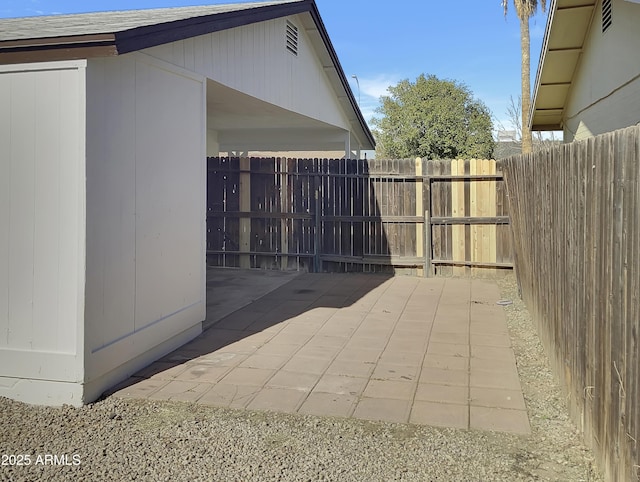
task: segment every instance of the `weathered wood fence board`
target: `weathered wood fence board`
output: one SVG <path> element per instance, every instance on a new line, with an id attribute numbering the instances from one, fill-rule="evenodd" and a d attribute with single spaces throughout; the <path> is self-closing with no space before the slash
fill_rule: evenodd
<path id="1" fill-rule="evenodd" d="M 407 160 L 260 159 L 209 158 L 208 163 L 208 224 L 207 251 L 209 264 L 219 266 L 248 267 L 318 271 L 406 271 L 419 275 L 490 274 L 498 268 L 510 268 L 511 258 L 505 196 L 501 174 L 496 173 L 495 161 L 477 160 L 437 161 Z"/>
<path id="2" fill-rule="evenodd" d="M 517 272 L 523 296 L 538 326 L 538 330 L 556 373 L 566 389 L 572 415 L 597 456 L 608 480 L 638 481 L 640 461 L 640 344 L 640 231 L 640 127 L 633 127 L 530 155 L 508 158 L 502 165 L 509 194 Z"/>

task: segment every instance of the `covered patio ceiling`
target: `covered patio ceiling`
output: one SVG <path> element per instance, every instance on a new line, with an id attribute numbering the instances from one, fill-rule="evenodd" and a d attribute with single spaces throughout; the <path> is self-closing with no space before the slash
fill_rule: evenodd
<path id="1" fill-rule="evenodd" d="M 263 101 L 208 79 L 207 84 L 207 129 L 216 131 L 220 152 L 244 151 L 345 151 L 348 131 L 316 120 Z M 352 138 L 350 142 L 352 150 L 357 150 L 356 140 Z"/>

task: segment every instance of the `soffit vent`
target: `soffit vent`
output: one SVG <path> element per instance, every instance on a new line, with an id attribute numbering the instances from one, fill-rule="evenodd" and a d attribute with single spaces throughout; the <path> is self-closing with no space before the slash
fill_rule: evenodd
<path id="1" fill-rule="evenodd" d="M 602 31 L 603 33 L 611 26 L 612 22 L 612 0 L 604 0 L 602 7 Z"/>
<path id="2" fill-rule="evenodd" d="M 287 20 L 286 23 L 286 49 L 296 56 L 298 55 L 298 28 L 294 24 Z"/>

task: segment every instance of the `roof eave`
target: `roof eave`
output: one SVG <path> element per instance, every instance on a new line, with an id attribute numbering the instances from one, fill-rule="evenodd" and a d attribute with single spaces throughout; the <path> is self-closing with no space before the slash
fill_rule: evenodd
<path id="1" fill-rule="evenodd" d="M 63 60 L 72 60 L 95 57 L 103 57 L 114 56 L 118 54 L 114 34 L 96 34 L 94 35 L 83 35 L 62 37 L 31 39 L 19 41 L 10 41 L 0 42 L 0 65 L 16 63 L 24 63 Z"/>
<path id="2" fill-rule="evenodd" d="M 299 0 L 301 1 L 282 4 L 260 6 L 252 9 L 212 14 L 106 33 L 4 41 L 0 43 L 0 64 L 22 63 L 38 61 L 48 61 L 111 56 L 127 53 L 196 36 L 300 13 L 311 10 L 312 0 Z"/>
<path id="3" fill-rule="evenodd" d="M 286 16 L 299 14 L 310 10 L 311 0 L 302 0 L 297 2 L 275 5 L 267 5 L 249 10 L 241 10 L 215 14 L 136 28 L 116 33 L 116 45 L 119 54 L 123 54 L 210 33 L 253 24 Z"/>
<path id="4" fill-rule="evenodd" d="M 539 89 L 546 53 L 548 49 L 548 45 L 552 22 L 557 8 L 557 0 L 553 0 L 549 8 L 549 13 L 545 30 L 544 38 L 541 50 L 540 57 L 536 74 L 536 79 L 534 85 L 534 89 L 533 98 L 530 106 L 529 119 L 529 130 L 538 130 L 533 123 L 534 119 L 535 107 L 537 102 Z"/>
<path id="5" fill-rule="evenodd" d="M 375 140 L 364 118 L 345 75 L 314 0 L 301 0 L 296 2 L 261 6 L 252 9 L 213 14 L 133 28 L 113 33 L 18 40 L 0 42 L 0 64 L 6 64 L 64 60 L 115 56 L 215 32 L 298 14 L 309 13 L 318 31 L 339 79 L 341 88 L 344 92 L 368 143 L 375 149 Z"/>
<path id="6" fill-rule="evenodd" d="M 550 130 L 551 125 L 562 129 L 562 122 L 554 123 L 549 123 L 543 120 L 536 123 L 537 114 L 545 111 L 556 110 L 561 111 L 561 119 L 566 105 L 568 93 L 573 81 L 586 36 L 592 24 L 597 0 L 587 0 L 573 2 L 561 0 L 552 0 L 550 8 L 534 86 L 533 96 L 529 114 L 529 129 L 535 131 Z M 571 61 L 564 62 L 564 65 L 573 68 L 570 75 L 565 78 L 562 74 L 548 66 L 551 62 L 549 55 L 558 64 L 558 55 L 568 55 L 575 57 Z M 565 33 L 567 26 L 574 27 L 573 34 L 573 43 L 568 45 L 558 36 L 559 32 Z M 561 96 L 550 94 L 550 90 L 562 85 L 567 86 Z M 562 78 L 553 80 L 554 75 Z M 547 78 L 546 83 L 542 82 L 543 78 Z M 543 93 L 541 87 L 546 87 Z M 552 45 L 552 35 L 554 40 Z M 562 12 L 561 16 L 558 12 Z"/>
<path id="7" fill-rule="evenodd" d="M 364 118 L 350 86 L 328 34 L 314 0 L 310 0 L 311 7 L 309 11 L 312 17 L 332 61 L 336 68 L 336 71 L 349 102 L 357 117 L 357 119 L 370 145 L 375 149 L 376 143 L 375 139 Z"/>

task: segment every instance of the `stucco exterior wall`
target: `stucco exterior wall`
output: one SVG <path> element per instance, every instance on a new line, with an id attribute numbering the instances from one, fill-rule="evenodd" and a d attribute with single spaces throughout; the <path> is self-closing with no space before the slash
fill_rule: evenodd
<path id="1" fill-rule="evenodd" d="M 82 403 L 83 362 L 85 259 L 85 60 L 0 66 L 0 368 L 0 395 L 36 404 Z"/>
<path id="2" fill-rule="evenodd" d="M 602 33 L 602 1 L 598 3 L 587 37 L 581 59 L 574 75 L 574 80 L 567 102 L 564 119 L 564 138 L 566 143 L 637 124 L 640 120 L 640 47 L 640 5 L 622 0 L 612 0 L 612 24 L 606 32 Z"/>
<path id="3" fill-rule="evenodd" d="M 200 333 L 206 310 L 205 287 L 206 97 L 204 78 L 142 54 L 136 53 L 113 58 L 89 60 L 87 70 L 87 252 L 85 377 L 87 398 L 95 398 L 105 389 Z"/>
<path id="4" fill-rule="evenodd" d="M 301 114 L 328 124 L 350 130 L 350 125 L 340 105 L 336 95 L 300 21 L 294 16 L 226 30 L 146 49 L 141 51 L 180 67 L 203 75 L 224 85 L 269 103 Z M 287 19 L 296 26 L 299 34 L 298 55 L 294 55 L 285 48 L 285 33 Z"/>

